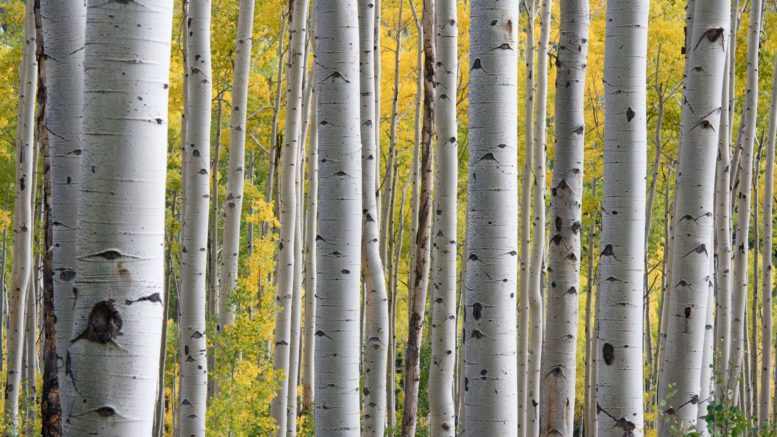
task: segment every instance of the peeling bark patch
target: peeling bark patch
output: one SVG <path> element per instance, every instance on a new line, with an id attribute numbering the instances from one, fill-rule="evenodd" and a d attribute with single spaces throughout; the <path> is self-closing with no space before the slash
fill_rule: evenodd
<path id="1" fill-rule="evenodd" d="M 613 363 L 614 359 L 614 347 L 609 343 L 605 343 L 602 351 L 604 360 L 606 365 L 610 365 Z"/>
<path id="2" fill-rule="evenodd" d="M 113 341 L 117 337 L 122 335 L 121 330 L 123 324 L 122 319 L 116 307 L 113 299 L 103 301 L 99 302 L 94 305 L 89 315 L 87 327 L 73 342 L 83 339 L 94 342 L 105 344 Z"/>
<path id="3" fill-rule="evenodd" d="M 631 107 L 629 107 L 626 112 L 627 122 L 629 122 L 634 118 L 636 114 L 635 113 Z"/>

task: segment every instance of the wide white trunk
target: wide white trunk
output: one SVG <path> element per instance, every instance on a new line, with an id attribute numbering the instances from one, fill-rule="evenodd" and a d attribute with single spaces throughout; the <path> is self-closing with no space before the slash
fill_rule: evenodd
<path id="1" fill-rule="evenodd" d="M 27 0 L 24 27 L 24 43 L 20 76 L 20 85 L 17 120 L 16 139 L 16 163 L 13 236 L 13 257 L 9 303 L 7 342 L 8 361 L 5 394 L 5 415 L 9 429 L 18 431 L 19 397 L 21 385 L 24 345 L 24 329 L 28 288 L 33 276 L 32 240 L 34 229 L 32 203 L 35 193 L 34 155 L 35 99 L 37 88 L 37 63 L 35 54 L 36 46 L 33 4 L 33 0 Z"/>
<path id="2" fill-rule="evenodd" d="M 429 370 L 430 429 L 434 436 L 454 436 L 456 429 L 454 395 L 454 371 L 457 356 L 456 349 L 457 319 L 456 315 L 457 269 L 457 243 L 458 133 L 456 106 L 457 100 L 458 56 L 458 24 L 456 0 L 438 0 L 436 6 L 436 47 L 437 51 L 435 120 L 437 139 L 435 174 L 435 199 L 432 252 L 431 331 L 432 364 Z"/>
<path id="3" fill-rule="evenodd" d="M 60 398 L 63 419 L 69 417 L 73 393 L 70 379 L 66 378 L 65 367 L 65 355 L 72 330 L 73 282 L 75 278 L 76 250 L 76 205 L 79 176 L 79 155 L 78 134 L 81 121 L 83 101 L 83 61 L 86 14 L 86 7 L 83 0 L 41 0 L 40 5 L 43 33 L 43 47 L 46 57 L 46 74 L 47 86 L 45 127 L 55 134 L 48 136 L 51 180 L 50 220 L 52 232 L 52 252 L 51 265 L 56 326 L 56 344 Z"/>
<path id="4" fill-rule="evenodd" d="M 173 1 L 157 1 L 153 10 L 138 2 L 111 2 L 88 0 L 84 68 L 85 72 L 80 191 L 78 201 L 77 295 L 74 304 L 74 324 L 66 361 L 76 394 L 69 421 L 65 422 L 65 435 L 150 435 L 153 427 L 163 313 L 165 184 L 167 154 L 168 77 L 170 61 Z"/>
<path id="5" fill-rule="evenodd" d="M 316 294 L 315 389 L 315 426 L 317 435 L 359 436 L 360 432 L 359 366 L 361 349 L 359 328 L 360 314 L 360 279 L 362 203 L 361 189 L 362 183 L 359 98 L 360 89 L 359 80 L 358 11 L 356 0 L 318 0 L 316 4 L 316 27 L 317 31 L 316 74 L 318 97 L 319 191 L 318 233 L 316 237 L 318 270 Z"/>
<path id="6" fill-rule="evenodd" d="M 305 67 L 305 45 L 308 8 L 308 2 L 304 0 L 295 0 L 290 4 L 291 28 L 287 69 L 285 131 L 281 154 L 282 167 L 280 200 L 279 205 L 281 225 L 277 266 L 277 280 L 276 305 L 280 308 L 276 318 L 274 360 L 274 368 L 283 373 L 278 392 L 271 405 L 272 416 L 278 425 L 277 436 L 286 435 L 287 423 L 287 400 L 290 352 L 294 279 L 294 264 L 303 261 L 296 259 L 294 245 L 296 229 L 297 207 L 296 181 L 300 148 L 299 143 L 302 119 L 303 78 Z M 230 322 L 222 317 L 225 323 Z"/>
<path id="7" fill-rule="evenodd" d="M 674 274 L 670 286 L 666 344 L 662 360 L 657 399 L 665 403 L 659 417 L 659 433 L 667 436 L 676 429 L 688 429 L 696 424 L 700 399 L 700 386 L 705 337 L 710 286 L 712 281 L 711 260 L 713 253 L 715 175 L 722 90 L 726 57 L 725 43 L 728 37 L 729 21 L 729 0 L 696 2 L 689 55 L 682 118 L 682 145 L 680 149 L 674 220 L 675 237 L 671 261 Z"/>
<path id="8" fill-rule="evenodd" d="M 597 300 L 598 314 L 597 357 L 597 416 L 599 436 L 621 437 L 625 434 L 638 437 L 643 435 L 643 392 L 642 343 L 643 295 L 646 170 L 646 74 L 647 32 L 649 5 L 648 0 L 610 0 L 607 6 L 607 21 L 605 42 L 604 91 L 605 125 L 604 138 L 604 190 L 600 266 L 600 286 Z"/>
<path id="9" fill-rule="evenodd" d="M 469 155 L 468 203 L 467 209 L 465 317 L 464 345 L 465 349 L 464 436 L 490 435 L 516 436 L 518 428 L 516 333 L 517 248 L 517 83 L 518 1 L 474 0 L 471 6 L 470 24 Z"/>
<path id="10" fill-rule="evenodd" d="M 578 318 L 578 305 L 580 286 L 580 274 L 583 186 L 585 87 L 589 17 L 588 0 L 562 1 L 561 6 L 559 52 L 558 50 L 555 108 L 556 119 L 555 134 L 555 154 L 551 187 L 551 234 L 548 255 L 548 282 L 547 331 L 542 360 L 542 382 L 544 395 L 541 399 L 541 435 L 572 436 L 574 419 Z"/>
<path id="11" fill-rule="evenodd" d="M 762 288 L 763 292 L 762 317 L 762 330 L 763 334 L 761 366 L 760 371 L 761 384 L 759 425 L 764 426 L 770 422 L 771 408 L 771 391 L 772 375 L 771 364 L 773 335 L 772 330 L 773 323 L 772 318 L 772 271 L 773 201 L 774 167 L 775 141 L 777 134 L 777 67 L 774 72 L 772 87 L 770 112 L 766 154 L 766 166 L 764 182 L 764 204 L 763 211 L 764 217 L 762 261 L 763 259 L 763 267 Z"/>
<path id="12" fill-rule="evenodd" d="M 251 56 L 254 10 L 255 0 L 241 0 L 239 9 L 234 64 L 231 106 L 229 161 L 227 181 L 227 194 L 224 211 L 224 226 L 221 253 L 220 287 L 219 296 L 230 299 L 236 287 L 239 261 L 241 216 L 244 190 L 245 164 L 246 117 Z M 232 311 L 226 311 L 225 317 L 230 317 Z"/>
<path id="13" fill-rule="evenodd" d="M 379 215 L 375 189 L 377 177 L 375 161 L 380 154 L 377 146 L 375 125 L 378 121 L 376 111 L 376 95 L 374 43 L 375 33 L 375 9 L 371 0 L 358 0 L 360 48 L 360 96 L 362 184 L 362 262 L 365 287 L 365 319 L 364 370 L 365 376 L 363 392 L 363 400 L 364 436 L 383 436 L 385 420 L 387 396 L 386 389 L 386 375 L 388 344 L 388 303 L 384 265 L 381 256 L 379 244 Z"/>
<path id="14" fill-rule="evenodd" d="M 739 179 L 736 200 L 738 213 L 733 268 L 731 342 L 729 371 L 727 378 L 728 389 L 737 392 L 745 354 L 743 349 L 744 338 L 747 334 L 745 322 L 745 309 L 747 298 L 749 281 L 748 268 L 750 209 L 751 199 L 753 151 L 756 131 L 758 96 L 758 58 L 760 41 L 761 17 L 761 0 L 751 0 L 750 21 L 748 32 L 747 71 L 747 82 L 741 127 L 741 156 L 738 162 Z"/>

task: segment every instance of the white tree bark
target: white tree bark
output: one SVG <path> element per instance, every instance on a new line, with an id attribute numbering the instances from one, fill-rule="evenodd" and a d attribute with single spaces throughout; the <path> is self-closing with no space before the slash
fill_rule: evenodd
<path id="1" fill-rule="evenodd" d="M 561 9 L 555 104 L 555 154 L 551 187 L 551 235 L 548 254 L 548 284 L 547 330 L 542 359 L 542 382 L 544 395 L 541 399 L 541 436 L 572 437 L 574 420 L 578 318 L 578 304 L 580 285 L 584 143 L 585 81 L 588 45 L 589 8 L 587 0 L 561 2 Z"/>
<path id="2" fill-rule="evenodd" d="M 517 45 L 518 1 L 477 0 L 472 2 L 470 19 L 469 168 L 466 250 L 466 266 L 465 351 L 464 436 L 486 435 L 517 436 L 518 423 L 516 335 L 517 245 L 517 91 Z"/>
<path id="3" fill-rule="evenodd" d="M 432 363 L 429 372 L 430 429 L 434 436 L 454 436 L 456 431 L 454 395 L 454 371 L 456 363 L 457 305 L 456 301 L 457 283 L 457 206 L 458 184 L 458 132 L 456 108 L 457 98 L 458 58 L 458 21 L 456 0 L 438 0 L 436 6 L 436 47 L 437 51 L 435 120 L 437 139 L 437 147 L 435 171 L 435 204 L 432 251 L 431 332 Z"/>
<path id="4" fill-rule="evenodd" d="M 645 0 L 608 1 L 605 43 L 604 92 L 605 121 L 604 144 L 604 194 L 600 265 L 600 287 L 597 301 L 599 325 L 597 339 L 597 416 L 599 436 L 643 435 L 643 404 L 642 335 L 644 253 L 646 170 L 646 71 L 647 33 L 649 2 Z"/>
<path id="5" fill-rule="evenodd" d="M 525 116 L 524 133 L 525 138 L 524 165 L 521 181 L 520 230 L 520 268 L 518 330 L 518 429 L 520 437 L 526 436 L 527 401 L 528 365 L 529 307 L 529 273 L 530 269 L 531 221 L 532 159 L 534 139 L 534 30 L 535 21 L 536 0 L 522 0 L 527 14 L 526 25 L 526 95 L 524 105 Z"/>
<path id="6" fill-rule="evenodd" d="M 710 282 L 712 278 L 711 263 L 714 228 L 714 205 L 715 171 L 726 53 L 725 46 L 729 29 L 729 0 L 696 2 L 689 53 L 682 119 L 682 145 L 680 149 L 674 220 L 675 237 L 671 260 L 674 276 L 670 285 L 666 347 L 663 355 L 658 390 L 658 400 L 665 403 L 659 416 L 659 429 L 662 436 L 695 426 L 698 415 L 702 366 L 707 318 Z"/>
<path id="7" fill-rule="evenodd" d="M 541 354 L 543 346 L 544 322 L 544 311 L 543 300 L 544 288 L 546 232 L 545 224 L 546 216 L 545 198 L 546 194 L 546 175 L 547 105 L 548 53 L 552 0 L 542 0 L 542 7 L 540 35 L 537 52 L 537 87 L 535 99 L 534 128 L 532 155 L 533 166 L 532 173 L 533 179 L 532 194 L 532 232 L 531 257 L 529 271 L 529 315 L 530 323 L 528 357 L 527 403 L 526 432 L 528 436 L 535 436 L 540 434 L 540 419 L 539 414 L 541 398 L 540 387 Z"/>
<path id="8" fill-rule="evenodd" d="M 356 0 L 319 0 L 316 4 L 317 49 L 316 53 L 318 104 L 319 179 L 317 252 L 318 272 L 316 293 L 315 392 L 315 426 L 317 435 L 359 436 L 360 432 L 359 364 L 360 358 L 360 272 L 362 204 L 361 188 L 362 184 L 359 96 L 359 79 L 358 10 Z"/>
<path id="9" fill-rule="evenodd" d="M 89 0 L 87 4 L 87 21 L 84 65 L 85 69 L 81 167 L 81 181 L 78 203 L 77 294 L 74 306 L 74 326 L 65 367 L 74 383 L 75 401 L 65 431 L 66 435 L 150 435 L 153 427 L 163 313 L 165 187 L 167 140 L 168 91 L 173 7 L 173 1 L 157 1 L 152 10 L 144 3 Z"/>
<path id="10" fill-rule="evenodd" d="M 240 247 L 240 233 L 245 171 L 246 116 L 252 44 L 254 8 L 255 4 L 254 0 L 240 0 L 238 18 L 232 90 L 230 130 L 229 167 L 227 181 L 227 196 L 225 200 L 223 236 L 221 254 L 220 287 L 219 298 L 230 299 L 236 287 Z M 231 311 L 223 311 L 225 317 L 224 321 L 228 323 L 232 313 Z"/>
<path id="11" fill-rule="evenodd" d="M 16 164 L 13 235 L 13 256 L 9 302 L 7 341 L 8 361 L 5 394 L 5 415 L 8 428 L 13 432 L 18 432 L 19 400 L 23 363 L 25 319 L 28 288 L 33 276 L 33 245 L 32 241 L 34 228 L 32 206 L 35 191 L 34 158 L 35 99 L 37 88 L 37 60 L 35 55 L 36 43 L 33 4 L 33 0 L 27 0 L 24 27 L 24 43 L 20 76 L 20 85 L 17 120 L 16 139 Z"/>
<path id="12" fill-rule="evenodd" d="M 771 374 L 772 340 L 773 336 L 772 329 L 773 324 L 772 317 L 772 276 L 773 198 L 775 138 L 777 134 L 777 69 L 775 69 L 772 87 L 770 112 L 766 154 L 766 166 L 764 184 L 764 205 L 763 209 L 764 219 L 762 260 L 763 268 L 762 287 L 763 293 L 762 316 L 762 351 L 760 375 L 761 383 L 759 425 L 763 427 L 770 423 L 771 407 Z"/>
<path id="13" fill-rule="evenodd" d="M 186 22 L 188 82 L 186 142 L 186 169 L 181 263 L 181 292 L 179 310 L 179 363 L 180 369 L 179 428 L 182 435 L 205 436 L 208 384 L 208 366 L 206 332 L 207 287 L 206 283 L 209 212 L 210 182 L 209 178 L 211 121 L 212 77 L 210 37 L 211 0 L 190 0 Z"/>
<path id="14" fill-rule="evenodd" d="M 700 432 L 704 437 L 709 435 L 706 418 L 709 406 L 713 400 L 715 385 L 713 372 L 714 348 L 714 322 L 715 317 L 714 312 L 715 308 L 714 304 L 715 294 L 714 282 L 708 279 L 707 304 L 705 318 L 704 335 L 701 370 L 700 375 L 700 387 L 697 418 L 696 419 L 696 430 Z M 713 257 L 708 257 L 709 267 L 711 274 L 714 270 L 714 261 Z"/>
<path id="15" fill-rule="evenodd" d="M 86 4 L 81 0 L 64 1 L 58 0 L 42 0 L 40 4 L 44 41 L 44 52 L 47 56 L 46 69 L 47 87 L 45 128 L 55 134 L 49 135 L 51 187 L 50 221 L 52 225 L 52 267 L 56 321 L 56 343 L 60 400 L 63 418 L 68 419 L 73 395 L 71 381 L 65 374 L 65 355 L 72 330 L 73 282 L 75 278 L 76 252 L 76 204 L 79 176 L 79 161 L 80 149 L 78 138 L 83 102 L 83 55 L 86 15 Z"/>
<path id="16" fill-rule="evenodd" d="M 360 120 L 362 179 L 362 262 L 365 288 L 365 337 L 363 405 L 364 436 L 383 436 L 386 417 L 387 394 L 386 389 L 386 375 L 388 344 L 388 303 L 385 272 L 379 245 L 379 214 L 375 188 L 377 178 L 375 161 L 380 154 L 378 150 L 375 125 L 378 121 L 376 110 L 376 84 L 375 80 L 376 68 L 374 51 L 375 47 L 375 9 L 372 0 L 358 0 L 360 61 Z"/>
<path id="17" fill-rule="evenodd" d="M 732 252 L 731 229 L 731 190 L 729 189 L 731 168 L 730 147 L 731 126 L 729 122 L 730 101 L 729 90 L 731 58 L 733 55 L 731 42 L 735 39 L 733 28 L 728 34 L 726 59 L 721 98 L 721 111 L 719 128 L 718 155 L 716 166 L 715 195 L 715 247 L 717 263 L 715 274 L 715 280 L 717 291 L 715 302 L 716 307 L 715 336 L 715 353 L 714 362 L 715 374 L 718 379 L 714 396 L 718 399 L 723 399 L 726 390 L 729 361 L 730 347 L 732 286 L 731 273 Z"/>
<path id="18" fill-rule="evenodd" d="M 298 173 L 296 179 L 296 197 L 298 214 L 295 218 L 296 226 L 294 240 L 294 254 L 295 260 L 293 274 L 293 287 L 290 336 L 289 347 L 289 363 L 287 377 L 287 423 L 286 436 L 292 437 L 297 435 L 296 423 L 297 413 L 297 391 L 299 378 L 300 360 L 301 328 L 302 307 L 303 265 L 303 214 L 304 184 L 303 180 L 304 162 L 304 153 L 298 153 L 298 161 L 295 167 Z M 301 135 L 299 144 L 304 145 L 304 139 Z"/>
<path id="19" fill-rule="evenodd" d="M 747 331 L 744 318 L 749 281 L 747 255 L 749 251 L 750 193 L 752 182 L 752 168 L 758 98 L 758 67 L 759 41 L 761 25 L 761 0 L 751 0 L 750 21 L 748 32 L 747 67 L 747 81 L 742 120 L 741 157 L 738 161 L 739 169 L 739 181 L 736 199 L 738 216 L 737 223 L 733 271 L 731 345 L 729 371 L 727 378 L 728 389 L 736 394 L 744 358 L 743 344 Z"/>
<path id="20" fill-rule="evenodd" d="M 297 214 L 296 183 L 298 162 L 297 156 L 300 151 L 299 141 L 302 121 L 303 76 L 305 68 L 305 45 L 308 8 L 308 2 L 304 0 L 294 0 L 290 5 L 290 40 L 287 66 L 286 105 L 284 142 L 281 153 L 282 167 L 280 203 L 280 220 L 281 224 L 277 270 L 277 280 L 276 303 L 280 310 L 276 317 L 275 336 L 274 369 L 284 372 L 279 389 L 271 407 L 272 415 L 279 427 L 276 435 L 281 436 L 286 435 L 287 423 L 287 402 L 292 314 L 294 279 L 294 264 L 303 260 L 296 260 L 294 246 Z"/>

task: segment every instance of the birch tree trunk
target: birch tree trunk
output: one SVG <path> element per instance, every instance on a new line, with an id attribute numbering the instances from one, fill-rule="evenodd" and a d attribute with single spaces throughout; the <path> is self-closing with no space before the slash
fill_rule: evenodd
<path id="1" fill-rule="evenodd" d="M 375 78 L 376 68 L 374 51 L 375 47 L 375 8 L 371 0 L 358 0 L 360 49 L 360 123 L 362 172 L 362 261 L 364 281 L 366 288 L 364 298 L 366 306 L 365 323 L 365 335 L 366 339 L 364 361 L 363 416 L 364 434 L 368 436 L 383 436 L 385 420 L 387 396 L 386 391 L 386 375 L 388 344 L 388 303 L 385 272 L 379 246 L 379 214 L 375 187 L 377 178 L 375 161 L 380 154 L 377 146 L 375 125 L 379 121 L 376 113 Z"/>
<path id="2" fill-rule="evenodd" d="M 24 27 L 24 43 L 20 76 L 20 85 L 17 120 L 16 139 L 16 164 L 13 235 L 13 256 L 9 304 L 7 340 L 8 361 L 5 394 L 5 409 L 6 425 L 11 432 L 19 432 L 19 397 L 21 385 L 26 306 L 26 295 L 33 276 L 32 241 L 34 228 L 32 206 L 35 188 L 33 149 L 34 143 L 35 100 L 37 79 L 37 62 L 35 57 L 36 43 L 34 21 L 33 0 L 27 0 Z"/>
<path id="3" fill-rule="evenodd" d="M 731 126 L 729 122 L 730 101 L 729 92 L 731 58 L 733 55 L 731 42 L 735 37 L 733 28 L 728 34 L 726 59 L 722 89 L 718 149 L 716 168 L 715 193 L 715 245 L 717 264 L 715 281 L 717 289 L 716 303 L 715 340 L 715 356 L 714 363 L 715 373 L 718 380 L 716 386 L 715 397 L 720 400 L 724 399 L 727 383 L 730 347 L 732 287 L 731 274 L 732 249 L 731 242 L 731 190 L 729 189 L 731 168 L 730 147 Z"/>
<path id="4" fill-rule="evenodd" d="M 40 7 L 43 32 L 43 51 L 46 58 L 46 109 L 44 121 L 46 130 L 57 134 L 48 136 L 50 160 L 51 190 L 50 216 L 52 243 L 51 267 L 53 284 L 53 300 L 56 317 L 56 344 L 61 412 L 63 418 L 68 418 L 73 395 L 69 379 L 65 377 L 65 355 L 70 337 L 72 324 L 73 282 L 75 278 L 76 250 L 75 230 L 77 217 L 75 208 L 79 177 L 79 156 L 74 152 L 78 147 L 78 130 L 81 120 L 83 97 L 83 54 L 86 13 L 85 3 L 81 0 L 64 1 L 58 0 L 40 0 Z"/>
<path id="5" fill-rule="evenodd" d="M 309 412 L 313 406 L 313 390 L 315 373 L 314 348 L 315 350 L 316 298 L 315 292 L 317 281 L 316 225 L 318 206 L 317 202 L 319 173 L 318 172 L 318 129 L 317 102 L 318 98 L 316 88 L 315 67 L 310 74 L 312 95 L 310 100 L 309 113 L 309 123 L 310 129 L 307 160 L 308 164 L 308 179 L 307 206 L 305 212 L 305 244 L 306 248 L 305 259 L 305 317 L 302 371 L 303 385 L 303 409 Z M 311 50 L 315 55 L 315 38 L 311 38 Z"/>
<path id="6" fill-rule="evenodd" d="M 465 350 L 464 436 L 486 435 L 516 436 L 518 427 L 516 334 L 517 244 L 517 102 L 517 45 L 518 1 L 474 0 L 470 12 L 469 162 L 466 251 L 466 295 L 464 344 Z"/>
<path id="7" fill-rule="evenodd" d="M 180 405 L 179 428 L 182 435 L 205 436 L 205 430 L 208 393 L 206 323 L 208 254 L 206 250 L 209 242 L 209 199 L 211 194 L 209 181 L 212 84 L 210 30 L 211 0 L 190 0 L 186 23 L 188 68 L 189 72 L 187 103 L 186 152 L 187 156 L 186 185 L 184 204 L 181 270 L 181 292 L 179 310 L 179 323 Z"/>
<path id="8" fill-rule="evenodd" d="M 232 90 L 230 130 L 229 167 L 227 181 L 227 194 L 224 211 L 224 225 L 221 255 L 221 265 L 219 285 L 220 289 L 218 294 L 221 299 L 230 299 L 236 287 L 240 248 L 240 233 L 245 171 L 246 116 L 253 30 L 254 0 L 241 0 L 239 7 Z M 223 320 L 228 323 L 231 313 L 226 306 L 221 308 L 225 314 Z M 219 188 L 214 185 L 214 192 Z"/>
<path id="9" fill-rule="evenodd" d="M 437 147 L 435 171 L 435 206 L 432 254 L 431 337 L 432 361 L 429 371 L 430 430 L 434 436 L 455 436 L 456 428 L 454 394 L 455 380 L 457 319 L 456 315 L 457 269 L 457 247 L 458 135 L 456 106 L 458 70 L 458 21 L 456 0 L 439 0 L 435 6 L 436 32 L 437 68 L 435 72 L 437 81 L 435 112 L 435 122 L 437 138 Z"/>
<path id="10" fill-rule="evenodd" d="M 587 58 L 589 14 L 587 0 L 561 2 L 560 35 L 557 65 L 555 108 L 555 154 L 551 187 L 551 216 L 553 220 L 548 256 L 549 276 L 547 319 L 547 337 L 544 345 L 542 372 L 543 391 L 546 395 L 541 398 L 541 436 L 572 437 L 574 419 L 578 318 L 578 304 L 580 284 L 584 142 L 585 80 Z"/>
<path id="11" fill-rule="evenodd" d="M 77 295 L 74 306 L 74 327 L 66 358 L 76 394 L 69 422 L 65 423 L 65 435 L 150 435 L 153 427 L 163 311 L 165 186 L 167 141 L 168 90 L 173 6 L 172 1 L 157 1 L 153 10 L 138 2 L 109 2 L 89 0 L 87 4 L 87 20 L 84 61 L 85 67 L 81 173 L 82 177 L 78 201 Z"/>
<path id="12" fill-rule="evenodd" d="M 727 380 L 728 388 L 736 393 L 744 358 L 743 344 L 746 333 L 745 319 L 744 315 L 749 281 L 747 260 L 750 213 L 750 192 L 752 184 L 752 167 L 758 97 L 758 66 L 759 42 L 761 23 L 761 0 L 752 0 L 748 33 L 747 70 L 747 82 L 743 115 L 741 123 L 742 127 L 742 155 L 739 161 L 739 176 L 740 180 L 736 197 L 738 214 L 734 255 L 732 297 L 732 320 L 730 362 Z"/>
<path id="13" fill-rule="evenodd" d="M 531 232 L 531 192 L 534 134 L 534 28 L 536 5 L 536 0 L 523 0 L 527 14 L 526 25 L 526 96 L 524 104 L 525 117 L 524 134 L 525 138 L 524 161 L 524 167 L 521 179 L 520 232 L 520 249 L 519 318 L 518 325 L 518 393 L 518 430 L 521 437 L 526 436 L 527 414 L 528 406 L 527 402 L 529 314 L 529 284 Z"/>
<path id="14" fill-rule="evenodd" d="M 658 390 L 658 400 L 665 403 L 659 417 L 659 428 L 661 435 L 667 436 L 678 430 L 686 430 L 696 424 L 700 399 L 702 365 L 705 337 L 710 282 L 712 278 L 711 262 L 714 228 L 713 212 L 714 208 L 715 164 L 717 156 L 718 131 L 726 55 L 725 44 L 729 27 L 729 0 L 696 2 L 691 41 L 689 48 L 686 84 L 682 117 L 682 144 L 680 150 L 674 220 L 675 237 L 671 261 L 674 275 L 669 296 L 667 335 Z"/>
<path id="15" fill-rule="evenodd" d="M 291 332 L 294 276 L 294 264 L 303 260 L 296 260 L 294 247 L 297 210 L 296 192 L 297 158 L 300 148 L 299 142 L 302 119 L 303 76 L 305 68 L 305 44 L 308 9 L 308 2 L 304 0 L 295 0 L 290 3 L 290 41 L 288 49 L 286 103 L 284 142 L 281 153 L 282 169 L 280 204 L 280 220 L 281 224 L 277 270 L 277 280 L 276 303 L 280 310 L 276 316 L 274 362 L 274 368 L 284 373 L 279 389 L 271 407 L 272 415 L 279 427 L 277 435 L 282 436 L 286 435 L 287 398 L 289 379 L 290 339 Z"/>
<path id="16" fill-rule="evenodd" d="M 777 69 L 775 69 L 772 88 L 766 155 L 766 165 L 764 185 L 764 204 L 763 211 L 764 217 L 762 261 L 763 267 L 762 290 L 763 294 L 762 315 L 762 330 L 763 334 L 762 343 L 761 374 L 761 384 L 759 425 L 762 427 L 769 424 L 771 411 L 771 389 L 772 328 L 772 242 L 774 166 L 775 140 L 777 133 Z"/>
<path id="17" fill-rule="evenodd" d="M 408 338 L 405 359 L 405 397 L 402 424 L 402 437 L 415 436 L 417 423 L 418 393 L 421 376 L 421 345 L 430 269 L 433 189 L 433 176 L 434 155 L 433 151 L 436 83 L 435 72 L 436 68 L 435 61 L 436 55 L 434 22 L 435 18 L 435 0 L 424 0 L 422 21 L 423 51 L 423 116 L 420 147 L 420 179 L 417 215 L 417 228 L 414 236 L 415 244 L 413 250 L 415 258 L 411 266 L 411 271 L 408 294 L 410 300 L 408 322 Z"/>
<path id="18" fill-rule="evenodd" d="M 287 425 L 286 436 L 292 437 L 297 435 L 296 423 L 297 413 L 297 391 L 299 378 L 300 358 L 302 303 L 303 269 L 303 207 L 302 203 L 304 187 L 303 177 L 304 165 L 304 154 L 299 152 L 296 167 L 297 172 L 296 181 L 296 197 L 298 214 L 295 219 L 294 255 L 295 259 L 294 271 L 290 337 L 289 346 L 289 363 L 287 377 Z M 304 145 L 304 140 L 301 135 L 299 145 Z"/>
<path id="19" fill-rule="evenodd" d="M 359 74 L 358 21 L 358 8 L 355 0 L 319 0 L 316 4 L 317 49 L 316 54 L 318 102 L 319 170 L 317 261 L 315 369 L 315 426 L 317 435 L 360 436 L 359 366 L 360 356 L 360 271 L 362 204 L 361 188 L 362 184 L 359 95 Z"/>
<path id="20" fill-rule="evenodd" d="M 642 337 L 644 246 L 646 154 L 646 75 L 647 29 L 649 4 L 647 0 L 627 0 L 623 1 L 608 1 L 605 43 L 604 90 L 605 123 L 604 140 L 604 197 L 601 240 L 600 275 L 600 287 L 597 301 L 599 325 L 597 339 L 597 416 L 599 436 L 643 435 Z"/>
<path id="21" fill-rule="evenodd" d="M 546 234 L 545 221 L 546 172 L 547 104 L 548 48 L 549 43 L 552 0 L 542 0 L 542 7 L 540 37 L 537 53 L 537 85 L 535 105 L 533 157 L 532 235 L 529 288 L 529 316 L 531 324 L 529 333 L 527 399 L 527 419 L 525 423 L 527 435 L 535 436 L 540 434 L 540 423 L 539 412 L 541 399 L 540 386 L 541 354 L 543 346 L 544 322 L 543 306 Z"/>

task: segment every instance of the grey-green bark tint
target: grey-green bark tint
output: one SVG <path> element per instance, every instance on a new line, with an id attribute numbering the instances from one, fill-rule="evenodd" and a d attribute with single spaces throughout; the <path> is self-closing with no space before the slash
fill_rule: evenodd
<path id="1" fill-rule="evenodd" d="M 78 202 L 77 296 L 75 300 L 73 333 L 66 357 L 76 393 L 66 435 L 151 435 L 157 389 L 159 356 L 163 315 L 165 182 L 167 159 L 168 81 L 172 26 L 173 1 L 158 1 L 153 10 L 138 2 L 111 2 L 88 0 L 87 5 L 84 93 L 81 180 Z"/>
<path id="2" fill-rule="evenodd" d="M 729 0 L 696 2 L 689 53 L 682 119 L 682 144 L 680 149 L 674 221 L 675 236 L 671 262 L 674 275 L 670 286 L 666 348 L 662 358 L 662 370 L 658 390 L 658 400 L 666 403 L 664 408 L 672 413 L 660 415 L 659 428 L 662 435 L 670 435 L 672 427 L 686 429 L 696 425 L 698 414 L 698 402 L 688 402 L 689 397 L 700 397 L 703 353 L 707 320 L 707 306 L 712 277 L 710 267 L 713 254 L 715 175 L 721 100 L 729 23 Z"/>
<path id="3" fill-rule="evenodd" d="M 476 0 L 472 2 L 470 22 L 469 161 L 466 264 L 465 351 L 464 434 L 468 436 L 485 435 L 516 436 L 518 424 L 517 416 L 516 300 L 517 280 L 517 131 L 517 1 Z"/>
<path id="4" fill-rule="evenodd" d="M 581 249 L 585 106 L 585 80 L 588 46 L 589 13 L 587 0 L 561 2 L 560 34 L 557 68 L 555 107 L 555 153 L 551 185 L 550 236 L 548 255 L 548 282 L 547 328 L 542 360 L 543 395 L 541 399 L 541 435 L 572 437 L 575 399 L 576 363 Z"/>
<path id="5" fill-rule="evenodd" d="M 607 23 L 605 41 L 604 91 L 605 124 L 604 139 L 604 190 L 600 264 L 600 287 L 597 302 L 598 311 L 597 366 L 597 404 L 598 431 L 600 436 L 621 437 L 629 428 L 632 436 L 643 435 L 643 380 L 642 357 L 644 242 L 647 143 L 646 120 L 646 63 L 649 2 L 645 0 L 609 0 L 607 6 Z"/>
<path id="6" fill-rule="evenodd" d="M 315 423 L 317 435 L 359 436 L 360 432 L 359 364 L 361 351 L 359 330 L 360 310 L 360 279 L 362 203 L 361 188 L 361 151 L 360 132 L 357 7 L 356 0 L 318 0 L 316 6 L 317 52 L 316 52 L 318 104 L 319 179 L 317 252 L 318 268 L 316 295 L 315 388 Z"/>

